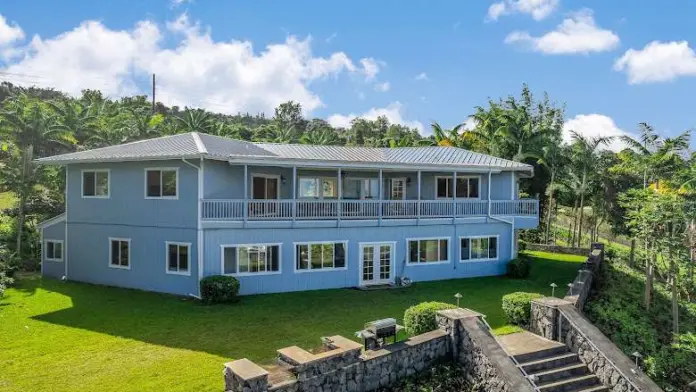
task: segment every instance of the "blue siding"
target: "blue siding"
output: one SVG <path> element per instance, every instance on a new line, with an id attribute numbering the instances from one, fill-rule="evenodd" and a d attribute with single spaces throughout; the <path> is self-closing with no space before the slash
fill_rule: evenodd
<path id="1" fill-rule="evenodd" d="M 507 262 L 510 258 L 510 226 L 502 223 L 479 223 L 481 224 L 435 225 L 383 227 L 300 228 L 286 229 L 207 229 L 204 233 L 205 254 L 204 267 L 204 275 L 221 274 L 221 245 L 265 243 L 281 243 L 281 273 L 272 275 L 250 276 L 240 276 L 241 294 L 251 294 L 359 286 L 359 242 L 396 242 L 393 260 L 393 276 L 406 276 L 415 281 L 437 280 L 503 274 Z M 331 241 L 347 241 L 347 270 L 306 272 L 298 273 L 294 272 L 294 242 Z M 446 264 L 423 265 L 411 266 L 406 265 L 407 238 L 427 238 L 429 237 L 446 237 L 450 239 L 450 262 Z M 499 235 L 499 257 L 497 261 L 459 263 L 459 237 L 471 235 Z"/>
<path id="2" fill-rule="evenodd" d="M 41 247 L 42 247 L 42 275 L 61 279 L 65 272 L 65 220 L 46 227 L 42 231 L 43 235 Z M 46 240 L 54 240 L 63 241 L 63 261 L 61 262 L 46 260 L 45 252 L 43 248 Z"/>

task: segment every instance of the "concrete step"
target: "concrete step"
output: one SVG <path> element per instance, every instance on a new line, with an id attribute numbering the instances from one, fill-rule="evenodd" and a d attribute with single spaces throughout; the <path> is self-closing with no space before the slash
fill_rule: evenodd
<path id="1" fill-rule="evenodd" d="M 537 384 L 543 384 L 570 378 L 587 375 L 590 372 L 586 365 L 582 363 L 574 364 L 534 373 L 535 378 Z"/>
<path id="2" fill-rule="evenodd" d="M 513 356 L 518 363 L 524 363 L 542 359 L 556 356 L 569 352 L 568 348 L 564 345 L 559 345 L 557 346 L 548 348 L 537 351 L 517 355 Z"/>
<path id="3" fill-rule="evenodd" d="M 610 389 L 602 385 L 600 385 L 598 386 L 591 387 L 584 389 L 582 389 L 576 392 L 608 392 L 609 390 Z"/>
<path id="4" fill-rule="evenodd" d="M 572 377 L 543 384 L 537 384 L 539 391 L 544 392 L 576 392 L 588 389 L 589 388 L 601 385 L 598 379 L 591 374 L 580 376 Z"/>
<path id="5" fill-rule="evenodd" d="M 528 362 L 520 363 L 520 367 L 527 373 L 530 374 L 538 372 L 568 365 L 580 363 L 578 355 L 571 352 L 535 360 Z"/>

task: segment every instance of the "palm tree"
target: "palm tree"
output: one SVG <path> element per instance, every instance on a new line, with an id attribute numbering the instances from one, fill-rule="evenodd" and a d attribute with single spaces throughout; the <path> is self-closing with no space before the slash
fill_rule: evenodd
<path id="1" fill-rule="evenodd" d="M 97 117 L 92 111 L 90 106 L 86 105 L 80 101 L 66 99 L 59 102 L 55 102 L 49 101 L 48 103 L 56 113 L 56 122 L 55 127 L 71 135 L 75 138 L 75 142 L 81 144 L 92 136 L 96 130 L 96 123 Z"/>
<path id="2" fill-rule="evenodd" d="M 541 148 L 541 154 L 531 155 L 530 156 L 536 159 L 537 163 L 547 168 L 550 173 L 550 182 L 548 188 L 547 187 L 549 196 L 548 198 L 546 219 L 545 240 L 547 244 L 549 240 L 549 234 L 551 223 L 551 213 L 553 206 L 554 199 L 553 198 L 554 194 L 555 178 L 558 170 L 567 160 L 560 145 L 556 143 L 551 143 Z"/>
<path id="3" fill-rule="evenodd" d="M 334 132 L 327 128 L 316 128 L 303 134 L 299 142 L 303 144 L 318 145 L 336 145 L 338 140 Z"/>
<path id="4" fill-rule="evenodd" d="M 544 130 L 539 127 L 535 126 L 527 110 L 522 107 L 517 107 L 512 101 L 513 109 L 502 113 L 501 126 L 498 131 L 497 135 L 503 143 L 513 147 L 514 154 L 511 159 L 520 163 L 542 143 L 544 135 Z"/>
<path id="5" fill-rule="evenodd" d="M 493 101 L 489 102 L 490 110 L 487 110 L 480 106 L 475 107 L 475 113 L 470 116 L 474 121 L 477 127 L 467 133 L 472 134 L 477 142 L 477 150 L 489 154 L 498 155 L 497 146 L 498 141 L 496 136 L 502 125 L 500 121 L 501 117 L 501 111 L 498 104 Z"/>
<path id="6" fill-rule="evenodd" d="M 187 108 L 182 115 L 175 117 L 175 119 L 184 132 L 193 132 L 210 133 L 214 126 L 214 120 L 210 113 L 202 109 L 193 109 Z"/>
<path id="7" fill-rule="evenodd" d="M 614 137 L 605 136 L 591 137 L 582 135 L 575 131 L 571 131 L 576 150 L 576 158 L 582 169 L 582 187 L 584 191 L 587 187 L 587 173 L 589 168 L 593 166 L 596 158 L 596 154 L 600 146 L 608 144 Z M 579 247 L 582 240 L 582 228 L 584 213 L 584 200 L 585 192 L 583 191 L 581 195 L 579 209 L 580 207 L 580 214 L 578 230 L 578 245 Z"/>
<path id="8" fill-rule="evenodd" d="M 451 129 L 444 129 L 438 122 L 434 122 L 430 125 L 433 132 L 434 141 L 435 145 L 442 146 L 447 146 L 454 147 L 458 146 L 459 142 L 459 131 L 463 124 L 456 125 Z"/>

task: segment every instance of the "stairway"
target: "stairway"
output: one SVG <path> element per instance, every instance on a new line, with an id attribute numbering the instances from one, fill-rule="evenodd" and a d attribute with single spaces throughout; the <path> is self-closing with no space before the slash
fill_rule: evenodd
<path id="1" fill-rule="evenodd" d="M 597 377 L 591 373 L 585 364 L 580 361 L 578 355 L 569 351 L 565 345 L 546 348 L 513 356 L 519 365 L 529 376 L 533 377 L 540 392 L 591 392 L 610 391 L 607 387 L 603 386 Z"/>

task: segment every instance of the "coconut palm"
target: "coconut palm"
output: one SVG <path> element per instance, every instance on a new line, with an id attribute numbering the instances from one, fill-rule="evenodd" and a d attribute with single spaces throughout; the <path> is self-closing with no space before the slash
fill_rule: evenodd
<path id="1" fill-rule="evenodd" d="M 446 129 L 441 126 L 438 122 L 433 122 L 431 125 L 435 145 L 442 146 L 447 146 L 454 147 L 458 146 L 460 137 L 459 132 L 463 124 L 456 125 L 451 129 Z"/>

